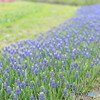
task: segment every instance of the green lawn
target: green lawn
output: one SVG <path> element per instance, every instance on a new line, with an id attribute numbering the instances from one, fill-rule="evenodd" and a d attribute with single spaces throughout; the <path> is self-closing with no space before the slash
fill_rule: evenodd
<path id="1" fill-rule="evenodd" d="M 12 2 L 10 3 L 0 3 L 0 47 L 2 47 L 8 44 L 17 40 L 29 38 L 34 38 L 40 32 L 44 32 L 53 27 L 54 26 L 58 25 L 63 22 L 67 19 L 73 17 L 78 7 L 75 6 L 59 5 L 40 3 L 21 2 Z"/>
<path id="2" fill-rule="evenodd" d="M 45 2 L 58 3 L 59 4 L 60 3 L 65 4 L 78 5 L 88 5 L 98 3 L 100 3 L 100 0 L 30 0 L 33 1 L 38 2 L 36 1 L 41 2 Z"/>

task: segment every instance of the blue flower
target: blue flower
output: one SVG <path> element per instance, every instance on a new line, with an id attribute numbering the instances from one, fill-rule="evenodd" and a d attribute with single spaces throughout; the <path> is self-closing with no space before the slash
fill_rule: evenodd
<path id="1" fill-rule="evenodd" d="M 66 89 L 70 88 L 70 85 L 68 81 L 66 84 Z"/>
<path id="2" fill-rule="evenodd" d="M 33 81 L 30 81 L 30 89 L 33 89 L 35 87 L 33 85 Z"/>
<path id="3" fill-rule="evenodd" d="M 41 89 L 43 93 L 46 93 L 46 91 L 44 87 L 45 86 L 41 86 Z"/>
<path id="4" fill-rule="evenodd" d="M 4 68 L 0 67 L 0 75 L 2 73 L 3 69 Z"/>
<path id="5" fill-rule="evenodd" d="M 50 72 L 50 77 L 54 77 L 55 74 L 53 70 L 51 71 Z"/>
<path id="6" fill-rule="evenodd" d="M 17 96 L 18 95 L 14 94 L 13 100 L 18 100 Z"/>
<path id="7" fill-rule="evenodd" d="M 86 75 L 87 79 L 89 76 L 89 72 L 87 70 Z"/>
<path id="8" fill-rule="evenodd" d="M 34 96 L 31 94 L 30 100 L 35 100 Z"/>
<path id="9" fill-rule="evenodd" d="M 10 86 L 8 86 L 7 89 L 8 94 L 11 95 L 12 91 Z"/>
<path id="10" fill-rule="evenodd" d="M 55 81 L 55 80 L 50 79 L 50 86 L 53 88 L 55 88 L 57 85 Z"/>
<path id="11" fill-rule="evenodd" d="M 79 77 L 79 74 L 77 70 L 75 76 L 76 78 Z"/>
<path id="12" fill-rule="evenodd" d="M 25 82 L 24 81 L 22 82 L 20 87 L 23 89 L 25 88 Z"/>
<path id="13" fill-rule="evenodd" d="M 21 92 L 19 86 L 17 86 L 15 90 L 16 95 L 20 95 Z"/>
<path id="14" fill-rule="evenodd" d="M 73 82 L 72 88 L 73 90 L 77 90 L 76 84 L 74 83 Z"/>
<path id="15" fill-rule="evenodd" d="M 48 66 L 48 64 L 49 64 L 47 59 L 46 58 L 43 60 L 43 64 L 46 66 Z"/>
<path id="16" fill-rule="evenodd" d="M 38 69 L 37 65 L 33 65 L 35 66 L 32 66 L 31 72 L 35 75 L 38 75 L 39 67 Z"/>
<path id="17" fill-rule="evenodd" d="M 63 92 L 64 96 L 68 95 L 68 93 L 65 87 Z"/>
<path id="18" fill-rule="evenodd" d="M 44 94 L 45 93 L 41 92 L 39 94 L 39 100 L 44 100 L 45 99 Z"/>

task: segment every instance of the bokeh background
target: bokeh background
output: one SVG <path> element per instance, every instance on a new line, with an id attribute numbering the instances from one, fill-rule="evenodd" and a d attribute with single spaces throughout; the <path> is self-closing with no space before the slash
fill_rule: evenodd
<path id="1" fill-rule="evenodd" d="M 31 40 L 36 40 L 36 38 L 40 33 L 42 38 L 45 37 L 46 32 L 56 33 L 55 29 L 56 29 L 57 26 L 59 31 L 60 27 L 61 27 L 61 32 L 63 32 L 63 26 L 69 30 L 65 31 L 66 35 L 64 39 L 69 40 L 69 44 L 67 48 L 67 46 L 65 46 L 66 52 L 68 51 L 68 61 L 66 65 L 67 66 L 69 66 L 69 69 L 74 66 L 75 68 L 75 66 L 79 67 L 77 68 L 79 71 L 81 66 L 83 66 L 81 71 L 80 71 L 81 75 L 79 75 L 79 79 L 83 81 L 78 84 L 83 88 L 87 90 L 87 86 L 90 85 L 89 90 L 94 91 L 100 92 L 98 87 L 100 87 L 100 80 L 99 73 L 100 67 L 98 63 L 99 61 L 99 50 L 100 46 L 98 40 L 99 32 L 98 32 L 100 24 L 99 23 L 99 5 L 88 6 L 94 4 L 99 4 L 100 0 L 0 0 L 0 50 L 4 50 L 4 53 L 0 52 L 0 69 L 1 73 L 2 73 L 2 65 L 6 66 L 8 67 L 4 69 L 5 74 L 1 74 L 0 73 L 0 77 L 2 80 L 8 82 L 5 80 L 3 80 L 3 75 L 7 76 L 9 71 L 9 66 L 12 67 L 12 63 L 16 67 L 16 61 L 20 62 L 20 58 L 22 57 L 24 58 L 23 54 L 29 54 L 28 57 L 29 55 L 28 64 L 26 58 L 25 61 L 26 63 L 23 63 L 24 60 L 22 59 L 21 58 L 23 65 L 20 64 L 21 67 L 29 65 L 31 69 L 31 61 L 33 63 L 40 63 L 39 67 L 42 63 L 42 61 L 48 63 L 48 56 L 46 60 L 44 55 L 48 55 L 44 53 L 44 52 L 51 51 L 55 53 L 49 53 L 52 55 L 58 56 L 57 59 L 62 55 L 61 62 L 57 60 L 54 60 L 55 58 L 51 61 L 57 61 L 59 65 L 61 63 L 60 67 L 65 65 L 63 60 L 62 59 L 66 60 L 66 54 L 65 52 L 63 56 L 60 52 L 54 52 L 56 51 L 55 46 L 54 48 L 56 42 L 57 42 L 58 49 L 61 44 L 62 46 L 62 40 L 59 44 L 55 38 L 53 39 L 56 41 L 51 41 L 50 43 L 52 43 L 50 47 L 48 46 L 49 42 L 48 41 L 46 46 L 40 46 L 43 48 L 39 48 L 40 51 L 39 51 L 35 51 L 34 46 L 35 45 L 25 45 L 26 46 L 24 49 L 23 40 L 26 39 L 30 39 L 26 41 L 30 44 L 31 44 Z M 1 88 L 3 83 L 0 81 L 1 82 L 0 87 L 0 100 L 6 100 L 10 96 L 5 95 Z M 76 16 L 75 23 L 71 22 L 73 23 L 70 27 L 66 27 L 64 22 L 65 22 L 73 17 L 74 16 Z M 9 45 L 12 43 L 15 43 L 11 45 L 16 48 L 16 43 L 20 44 L 18 44 L 19 49 L 9 49 Z M 14 81 L 15 70 L 14 72 L 11 72 L 11 79 L 13 82 L 11 81 L 11 85 L 13 85 Z M 39 57 L 41 58 L 41 51 L 43 49 L 43 55 L 41 61 L 37 61 L 38 57 L 37 57 L 38 52 L 39 52 Z M 68 75 L 69 79 L 74 79 L 73 77 L 69 75 L 69 70 L 65 70 L 68 72 L 64 72 L 65 76 Z M 80 50 L 84 50 L 83 51 L 82 55 L 83 55 L 87 58 L 82 58 L 83 56 L 78 56 L 78 52 L 80 55 Z M 94 75 L 94 71 L 90 69 L 91 68 L 96 65 L 95 70 L 96 68 L 96 71 Z M 89 75 L 88 71 L 88 67 L 91 74 L 90 75 L 89 79 L 85 80 Z M 77 11 L 82 11 L 83 13 L 83 18 L 81 15 L 82 13 L 78 14 L 77 15 Z M 73 70 L 75 74 L 76 72 L 76 77 L 78 77 L 78 71 Z M 83 73 L 85 75 L 86 73 L 86 77 L 82 79 L 81 74 L 83 77 Z M 78 59 L 74 59 L 74 54 L 76 54 Z M 30 72 L 26 75 L 29 75 L 29 79 L 32 75 Z M 89 5 L 84 7 L 80 10 L 78 9 L 85 5 Z M 93 41 L 92 40 L 96 41 L 94 42 L 90 44 L 89 45 L 89 41 Z M 92 81 L 95 77 L 96 78 L 98 79 L 94 82 Z M 77 32 L 77 36 L 73 34 L 70 35 L 71 32 L 76 34 Z M 91 98 L 87 98 L 84 100 L 92 100 Z M 6 47 L 8 50 L 8 52 L 5 51 L 7 50 L 2 47 Z M 89 18 L 84 15 L 88 15 L 90 13 Z M 77 18 L 82 21 L 77 22 Z M 36 42 L 36 50 L 40 44 L 38 46 Z M 100 96 L 96 98 L 98 99 L 96 100 L 100 100 Z M 79 50 L 77 49 L 76 44 L 78 45 Z M 17 56 L 16 57 L 17 50 L 19 50 Z M 32 50 L 33 54 L 31 57 L 31 50 Z M 22 40 L 22 46 L 21 43 L 19 40 Z M 85 87 L 83 84 L 86 82 Z M 8 91 L 9 89 L 11 90 L 12 89 L 8 87 Z M 90 55 L 90 58 L 88 58 L 88 55 Z M 23 72 L 27 72 L 21 69 Z M 79 43 L 82 41 L 83 44 Z M 33 58 L 34 59 L 36 60 L 33 62 Z M 77 61 L 80 65 L 78 66 Z M 92 28 L 93 26 L 93 32 L 92 30 L 91 26 Z M 17 60 L 13 59 L 13 55 L 15 59 Z M 6 61 L 4 59 L 7 57 Z M 20 70 L 18 68 L 18 70 L 16 73 Z M 97 74 L 98 78 L 94 76 L 96 76 Z M 8 62 L 12 61 L 13 63 Z M 75 87 L 75 84 L 72 85 Z M 61 99 L 64 100 L 68 100 L 66 99 Z M 73 26 L 75 26 L 75 30 L 74 28 Z M 93 34 L 97 34 L 96 36 Z M 67 45 L 67 41 L 65 41 L 66 43 Z M 74 42 L 76 43 L 74 46 Z M 87 83 L 89 80 L 89 84 Z M 61 96 L 59 95 L 57 94 L 57 96 Z M 21 94 L 19 98 L 22 96 Z M 47 70 L 44 71 L 48 72 Z M 41 73 L 38 74 L 42 75 Z M 52 46 L 53 43 L 54 46 Z M 51 66 L 54 67 L 54 65 Z M 98 14 L 97 16 L 95 15 Z M 83 20 L 85 19 L 86 21 Z M 81 33 L 82 30 L 82 35 Z M 93 51 L 94 53 L 91 52 Z M 6 56 L 9 55 L 8 57 Z M 33 57 L 35 54 L 34 58 Z M 63 71 L 62 69 L 61 72 Z M 5 72 L 8 71 L 7 73 Z M 56 94 L 55 97 L 56 99 Z"/>

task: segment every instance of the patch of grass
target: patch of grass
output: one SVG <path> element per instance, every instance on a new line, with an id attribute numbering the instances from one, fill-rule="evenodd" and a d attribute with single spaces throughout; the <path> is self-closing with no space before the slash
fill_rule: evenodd
<path id="1" fill-rule="evenodd" d="M 1 44 L 0 47 L 4 46 L 9 43 L 13 42 L 17 40 L 28 38 L 33 38 L 40 32 L 44 32 L 50 28 L 51 28 L 59 24 L 69 18 L 73 16 L 75 13 L 78 7 L 74 6 L 70 6 L 64 5 L 66 6 L 60 5 L 54 5 L 42 3 L 43 4 L 39 3 L 21 2 L 14 2 L 12 3 L 0 3 L 0 35 L 0 40 Z"/>
<path id="2" fill-rule="evenodd" d="M 37 2 L 35 1 L 42 2 L 47 2 L 52 3 L 65 4 L 78 5 L 88 5 L 98 3 L 100 3 L 100 0 L 32 0 L 30 1 L 33 1 Z"/>

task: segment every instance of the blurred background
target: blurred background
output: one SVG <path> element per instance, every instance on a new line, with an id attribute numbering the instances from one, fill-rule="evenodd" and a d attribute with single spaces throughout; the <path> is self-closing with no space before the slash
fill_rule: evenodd
<path id="1" fill-rule="evenodd" d="M 35 1 L 35 2 L 47 2 L 47 3 L 57 3 L 57 4 L 88 5 L 88 4 L 100 3 L 100 0 L 30 0 L 30 1 Z M 29 0 L 28 0 L 29 1 Z"/>
<path id="2" fill-rule="evenodd" d="M 46 33 L 50 28 L 55 28 L 53 27 L 60 25 L 58 24 L 62 23 L 67 20 L 74 16 L 79 8 L 83 5 L 88 5 L 100 3 L 100 0 L 0 0 L 0 47 L 3 47 L 13 42 L 15 42 L 18 40 L 29 38 L 34 38 L 34 40 L 36 36 L 42 32 Z"/>
<path id="3" fill-rule="evenodd" d="M 4 2 L 15 1 L 26 1 L 37 2 L 41 2 L 52 3 L 61 4 L 65 4 L 78 5 L 87 5 L 96 3 L 100 3 L 100 0 L 0 0 L 0 1 Z"/>

